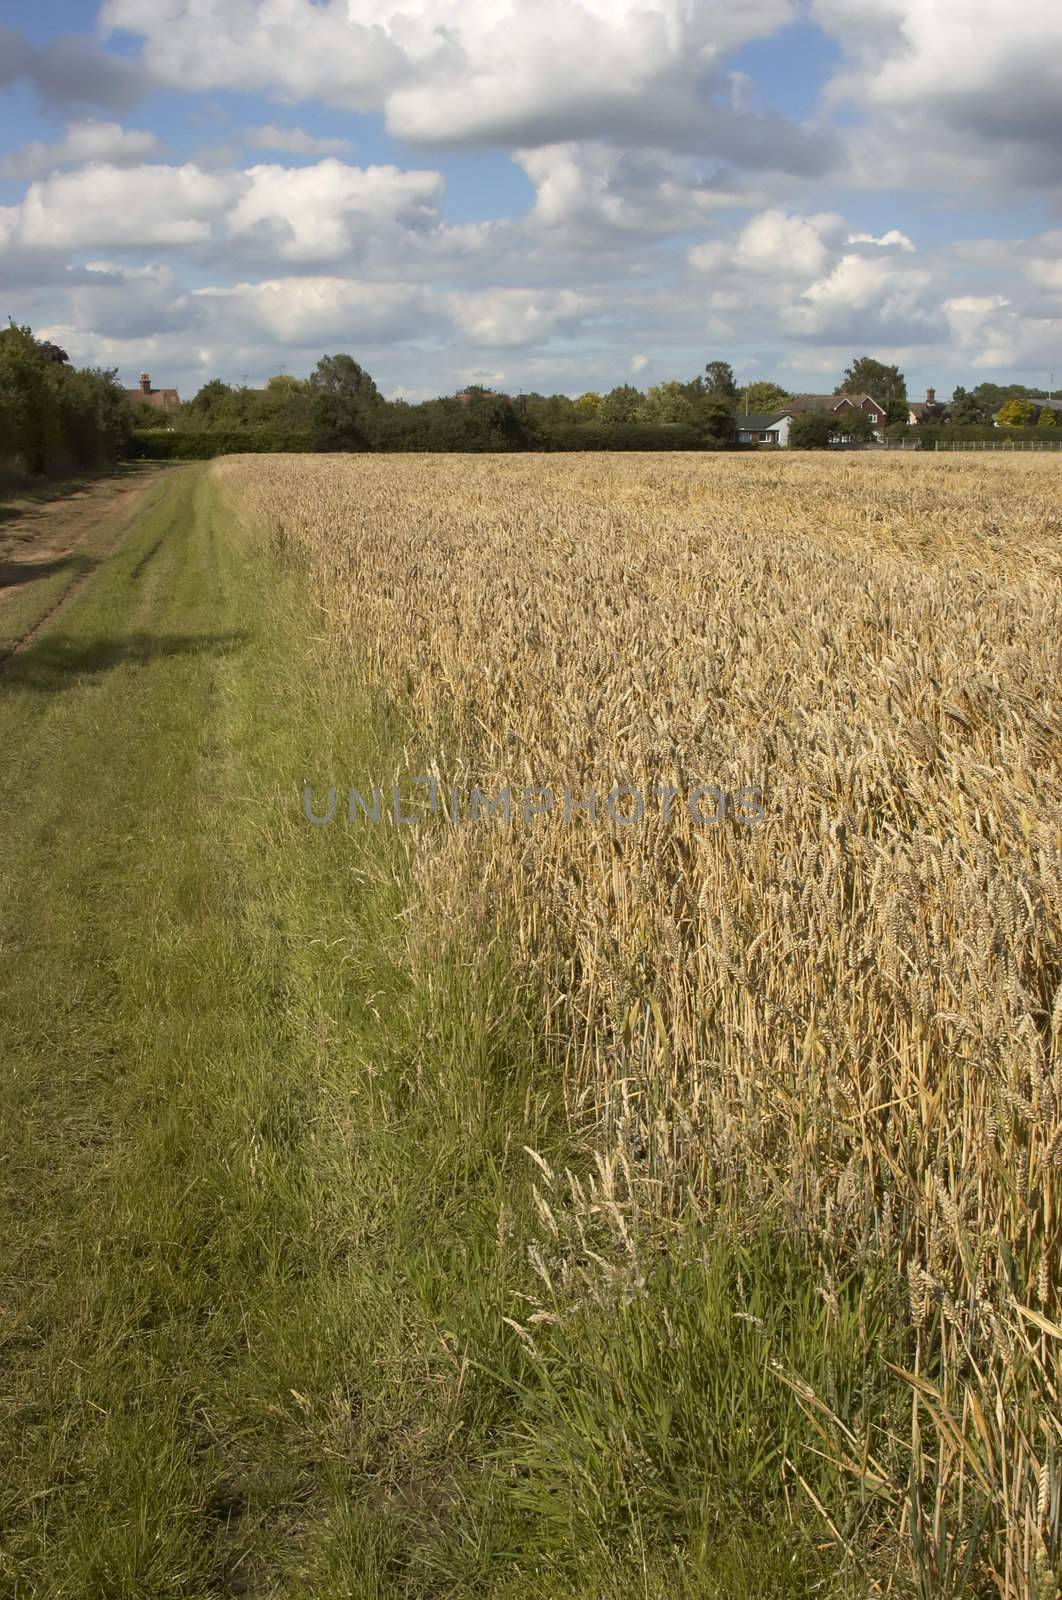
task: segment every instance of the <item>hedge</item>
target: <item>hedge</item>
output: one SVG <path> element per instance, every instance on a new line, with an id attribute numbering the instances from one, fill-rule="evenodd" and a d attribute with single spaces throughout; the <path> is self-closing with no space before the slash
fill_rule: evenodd
<path id="1" fill-rule="evenodd" d="M 924 449 L 933 450 L 937 442 L 980 442 L 1000 444 L 1015 442 L 1029 442 L 1048 443 L 1056 438 L 1062 441 L 1062 426 L 1052 429 L 1035 426 L 1021 428 L 997 427 L 990 425 L 926 424 L 907 426 L 902 432 L 889 430 L 890 439 L 901 439 L 908 444 L 917 443 Z"/>
<path id="2" fill-rule="evenodd" d="M 721 442 L 707 439 L 704 433 L 692 426 L 681 424 L 656 425 L 631 423 L 608 427 L 601 424 L 589 423 L 541 431 L 538 447 L 547 451 L 699 451 L 722 448 Z"/>
<path id="3" fill-rule="evenodd" d="M 193 431 L 154 429 L 139 429 L 134 431 L 128 458 L 144 460 L 203 460 L 230 453 L 308 452 L 314 448 L 314 435 L 303 432 L 286 432 L 267 430 Z"/>

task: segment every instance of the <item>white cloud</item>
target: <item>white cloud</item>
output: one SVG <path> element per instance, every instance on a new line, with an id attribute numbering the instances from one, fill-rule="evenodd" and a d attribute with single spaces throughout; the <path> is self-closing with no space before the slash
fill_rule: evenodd
<path id="1" fill-rule="evenodd" d="M 833 341 L 870 336 L 896 343 L 927 335 L 929 330 L 939 323 L 938 302 L 930 272 L 902 265 L 897 258 L 844 254 L 828 273 L 814 281 L 784 313 L 783 321 L 792 333 Z"/>
<path id="2" fill-rule="evenodd" d="M 501 347 L 518 347 L 543 342 L 556 333 L 571 333 L 595 306 L 594 298 L 569 290 L 492 289 L 478 294 L 457 293 L 449 296 L 448 305 L 457 326 L 474 344 Z"/>
<path id="3" fill-rule="evenodd" d="M 162 150 L 161 142 L 152 132 L 141 130 L 127 129 L 114 122 L 87 120 L 69 123 L 63 139 L 54 142 L 32 141 L 0 161 L 0 179 L 33 179 L 62 168 L 95 161 L 115 165 L 138 163 Z"/>
<path id="4" fill-rule="evenodd" d="M 728 209 L 755 206 L 761 197 L 741 192 L 733 183 L 703 178 L 692 161 L 665 151 L 617 149 L 604 143 L 569 143 L 515 151 L 514 157 L 535 186 L 536 198 L 529 219 L 532 225 L 546 230 L 566 232 L 576 238 L 621 233 L 641 236 L 691 231 L 703 225 L 706 218 Z"/>
<path id="5" fill-rule="evenodd" d="M 879 237 L 865 232 L 848 234 L 847 244 L 865 243 L 884 248 L 894 248 L 909 252 L 915 252 L 915 246 L 912 240 L 907 235 L 896 229 L 891 229 Z"/>
<path id="6" fill-rule="evenodd" d="M 793 126 L 786 140 L 774 137 L 784 121 L 743 117 L 732 102 L 735 87 L 723 70 L 726 55 L 747 41 L 767 36 L 796 16 L 796 0 L 767 0 L 746 9 L 724 0 L 478 0 L 457 8 L 451 0 L 167 0 L 104 0 L 101 24 L 143 36 L 145 63 L 157 80 L 186 89 L 268 90 L 287 100 L 315 100 L 361 110 L 383 110 L 390 133 L 410 140 L 535 145 L 598 137 L 621 137 L 682 148 L 705 149 L 705 135 L 763 147 L 758 156 L 781 166 L 823 160 L 820 145 Z M 714 82 L 732 101 L 724 107 L 704 90 Z"/>
<path id="7" fill-rule="evenodd" d="M 806 278 L 821 273 L 830 259 L 831 243 L 844 234 L 844 220 L 830 212 L 808 216 L 792 215 L 778 209 L 768 209 L 747 223 L 734 241 L 715 240 L 692 248 L 689 253 L 690 264 L 700 272 L 725 276 L 731 272 L 791 278 Z"/>
<path id="8" fill-rule="evenodd" d="M 1062 295 L 1062 232 L 1057 231 L 1041 236 L 1034 244 L 1033 251 L 1024 261 L 1024 273 L 1031 283 L 1053 295 Z"/>
<path id="9" fill-rule="evenodd" d="M 209 240 L 212 227 L 218 224 L 239 195 L 239 175 L 206 173 L 192 163 L 179 167 L 120 168 L 97 163 L 74 173 L 53 176 L 30 186 L 18 210 L 17 237 L 25 246 L 69 250 L 146 245 L 195 245 Z"/>
<path id="10" fill-rule="evenodd" d="M 631 360 L 631 370 L 637 374 L 645 370 L 649 363 L 649 357 L 641 352 L 633 356 Z"/>
<path id="11" fill-rule="evenodd" d="M 27 248 L 74 250 L 190 246 L 221 252 L 231 247 L 293 262 L 332 261 L 363 252 L 369 243 L 405 233 L 444 232 L 438 212 L 444 184 L 439 173 L 403 170 L 387 166 L 358 168 L 330 159 L 297 169 L 263 164 L 241 171 L 207 171 L 195 164 L 124 168 L 99 163 L 32 183 L 19 206 L 6 209 L 3 226 L 9 241 Z"/>
<path id="12" fill-rule="evenodd" d="M 287 261 L 335 260 L 352 252 L 366 229 L 378 229 L 383 225 L 414 229 L 428 227 L 438 222 L 438 206 L 444 186 L 441 174 L 429 171 L 404 171 L 392 166 L 352 167 L 331 158 L 299 169 L 265 165 L 249 168 L 243 176 L 246 186 L 225 222 L 229 237 L 255 236 Z"/>
<path id="13" fill-rule="evenodd" d="M 193 298 L 216 321 L 292 346 L 335 344 L 369 338 L 403 339 L 425 333 L 428 320 L 440 314 L 432 309 L 431 295 L 414 285 L 398 283 L 380 284 L 327 275 L 276 279 L 197 291 Z"/>
<path id="14" fill-rule="evenodd" d="M 1013 174 L 1023 183 L 1057 183 L 1062 99 L 1062 13 L 1049 7 L 1042 16 L 1015 10 L 1008 0 L 826 0 L 813 0 L 813 16 L 841 45 L 846 57 L 830 88 L 831 103 L 851 102 L 871 118 L 873 134 L 870 140 L 855 139 L 857 160 L 864 180 L 872 181 L 875 143 L 881 152 L 879 181 L 892 182 L 898 174 L 918 184 L 920 163 L 936 181 L 949 170 L 953 189 L 957 181 L 979 183 Z"/>
<path id="15" fill-rule="evenodd" d="M 282 152 L 302 156 L 328 157 L 346 155 L 350 150 L 353 142 L 349 139 L 338 137 L 313 137 L 300 127 L 288 128 L 273 123 L 246 128 L 241 135 L 242 142 L 250 148 Z"/>

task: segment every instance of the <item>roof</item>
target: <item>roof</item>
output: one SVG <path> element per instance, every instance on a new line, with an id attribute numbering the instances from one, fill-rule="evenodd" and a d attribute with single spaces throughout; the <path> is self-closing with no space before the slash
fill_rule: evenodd
<path id="1" fill-rule="evenodd" d="M 180 405 L 179 395 L 176 389 L 153 389 L 146 391 L 140 388 L 124 390 L 127 398 L 132 401 L 139 401 L 162 408 Z"/>
<path id="2" fill-rule="evenodd" d="M 785 417 L 789 414 L 788 408 L 771 413 L 753 414 L 738 414 L 735 420 L 739 431 L 766 431 L 774 427 Z"/>
<path id="3" fill-rule="evenodd" d="M 886 409 L 872 396 L 865 394 L 856 394 L 841 393 L 837 394 L 797 394 L 788 404 L 788 409 L 795 413 L 823 411 L 834 411 L 846 400 L 854 406 L 859 406 L 865 401 L 869 401 L 884 413 Z"/>

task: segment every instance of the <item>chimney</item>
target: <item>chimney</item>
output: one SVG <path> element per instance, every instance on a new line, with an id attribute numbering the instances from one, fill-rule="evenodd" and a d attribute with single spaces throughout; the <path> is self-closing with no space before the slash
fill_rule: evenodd
<path id="1" fill-rule="evenodd" d="M 148 373 L 142 372 L 139 377 L 139 386 L 142 393 L 146 395 L 151 392 L 150 377 Z"/>
<path id="2" fill-rule="evenodd" d="M 926 404 L 931 406 L 935 404 L 935 388 L 931 388 L 931 387 L 926 389 Z"/>

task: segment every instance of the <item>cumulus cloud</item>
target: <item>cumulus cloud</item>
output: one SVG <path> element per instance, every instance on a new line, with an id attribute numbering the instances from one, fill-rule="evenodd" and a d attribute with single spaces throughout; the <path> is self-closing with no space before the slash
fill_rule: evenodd
<path id="1" fill-rule="evenodd" d="M 535 186 L 535 200 L 529 220 L 534 227 L 567 232 L 579 238 L 624 234 L 641 236 L 688 232 L 703 225 L 705 219 L 722 210 L 755 205 L 760 196 L 744 193 L 726 173 L 705 179 L 692 161 L 661 150 L 623 150 L 601 143 L 566 143 L 515 152 L 514 157 Z"/>
<path id="2" fill-rule="evenodd" d="M 821 170 L 831 157 L 830 141 L 777 117 L 743 114 L 734 76 L 722 66 L 729 52 L 786 24 L 796 16 L 795 0 L 764 0 L 755 8 L 737 7 L 725 0 L 478 0 L 456 9 L 450 0 L 249 0 L 171 0 L 161 9 L 155 0 L 104 0 L 102 24 L 143 37 L 145 62 L 155 78 L 182 88 L 268 90 L 287 100 L 312 99 L 359 110 L 383 110 L 390 133 L 420 142 L 538 145 L 602 137 L 686 149 L 711 150 L 725 159 L 798 171 Z"/>
<path id="3" fill-rule="evenodd" d="M 811 283 L 785 312 L 783 322 L 792 333 L 834 342 L 874 338 L 890 343 L 923 341 L 941 333 L 941 318 L 930 272 L 888 259 L 845 253 L 829 272 Z"/>
<path id="4" fill-rule="evenodd" d="M 830 258 L 831 243 L 845 234 L 844 220 L 831 212 L 805 216 L 789 214 L 779 209 L 768 209 L 751 220 L 733 241 L 716 240 L 692 248 L 689 253 L 690 263 L 697 271 L 725 276 L 733 272 L 788 278 L 808 278 L 821 272 Z"/>
<path id="5" fill-rule="evenodd" d="M 814 0 L 813 16 L 840 43 L 846 59 L 829 88 L 832 103 L 853 102 L 909 157 L 905 176 L 918 182 L 918 164 L 925 152 L 934 175 L 940 172 L 933 148 L 942 141 L 953 181 L 963 175 L 980 182 L 992 171 L 1018 173 L 1024 182 L 1057 183 L 1059 142 L 1062 137 L 1062 14 L 1050 9 L 1040 18 L 1017 12 L 1004 0 Z M 873 172 L 870 146 L 863 146 L 865 176 Z"/>
<path id="6" fill-rule="evenodd" d="M 403 171 L 392 166 L 352 167 L 330 158 L 308 167 L 255 166 L 242 175 L 246 187 L 225 222 L 230 237 L 255 236 L 287 261 L 333 260 L 353 251 L 363 230 L 388 224 L 414 231 L 435 225 L 444 185 L 441 175 L 430 171 Z"/>
<path id="7" fill-rule="evenodd" d="M 523 289 L 496 289 L 477 294 L 456 293 L 449 296 L 447 305 L 456 323 L 474 344 L 501 347 L 525 346 L 541 342 L 558 333 L 572 333 L 595 306 L 594 298 L 568 290 L 543 291 Z"/>
<path id="8" fill-rule="evenodd" d="M 55 250 L 184 247 L 264 254 L 290 262 L 330 261 L 363 252 L 368 240 L 442 229 L 438 208 L 444 185 L 439 173 L 403 170 L 389 166 L 355 168 L 330 158 L 313 165 L 295 168 L 261 164 L 244 170 L 208 171 L 194 163 L 123 168 L 102 162 L 33 182 L 19 205 L 0 213 L 0 244 Z"/>
<path id="9" fill-rule="evenodd" d="M 159 153 L 163 146 L 154 134 L 146 130 L 127 129 L 114 122 L 87 120 L 69 123 L 64 138 L 55 142 L 32 141 L 0 161 L 0 177 L 7 179 L 33 179 L 62 168 L 96 161 L 113 165 L 136 163 Z"/>
<path id="10" fill-rule="evenodd" d="M 100 163 L 31 184 L 17 211 L 17 241 L 25 246 L 66 250 L 167 245 L 174 246 L 204 244 L 235 202 L 241 189 L 238 174 L 208 174 L 193 164 L 126 169 Z"/>
<path id="11" fill-rule="evenodd" d="M 173 332 L 192 333 L 203 321 L 195 301 L 170 266 L 156 263 L 134 268 L 104 259 L 91 262 L 66 287 L 64 307 L 70 330 L 80 338 L 88 336 L 118 340 L 129 339 L 144 340 Z"/>
<path id="12" fill-rule="evenodd" d="M 395 339 L 422 336 L 439 316 L 430 294 L 416 285 L 371 283 L 335 276 L 309 276 L 277 279 L 199 290 L 193 297 L 200 309 L 245 333 L 268 336 L 274 342 L 293 346 L 333 344 L 368 339 Z"/>

